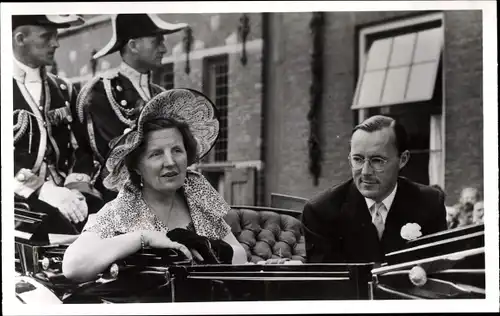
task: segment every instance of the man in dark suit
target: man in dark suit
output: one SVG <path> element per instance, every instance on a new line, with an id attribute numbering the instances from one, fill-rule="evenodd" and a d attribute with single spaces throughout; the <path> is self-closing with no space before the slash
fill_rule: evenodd
<path id="1" fill-rule="evenodd" d="M 354 128 L 351 139 L 351 147 L 349 158 L 352 174 L 351 179 L 325 191 L 309 201 L 304 208 L 302 218 L 305 234 L 307 262 L 312 263 L 343 262 L 383 262 L 385 254 L 403 248 L 407 241 L 423 235 L 431 234 L 446 229 L 446 214 L 443 193 L 433 188 L 413 182 L 399 175 L 399 171 L 408 163 L 409 155 L 404 127 L 391 118 L 378 115 L 369 118 Z"/>
<path id="2" fill-rule="evenodd" d="M 93 186 L 91 182 L 92 171 L 94 167 L 91 150 L 86 146 L 81 127 L 77 124 L 76 107 L 76 91 L 69 82 L 48 72 L 45 67 L 54 64 L 54 53 L 59 46 L 57 38 L 58 29 L 80 24 L 84 22 L 79 16 L 37 15 L 17 15 L 12 17 L 12 38 L 14 59 L 13 76 L 14 142 L 14 182 L 15 202 L 26 202 L 33 211 L 48 213 L 60 212 L 66 219 L 74 224 L 82 225 L 91 209 L 89 202 L 99 201 L 101 195 Z"/>
<path id="3" fill-rule="evenodd" d="M 165 89 L 151 82 L 151 71 L 161 66 L 163 56 L 167 51 L 164 35 L 177 32 L 188 26 L 184 23 L 172 24 L 162 20 L 156 14 L 118 14 L 112 16 L 113 33 L 110 42 L 93 56 L 94 60 L 117 52 L 121 55 L 122 62 L 119 67 L 105 73 L 96 75 L 92 80 L 83 87 L 78 97 L 77 104 L 80 122 L 86 126 L 87 138 L 96 159 L 100 165 L 99 175 L 96 181 L 96 187 L 104 194 L 104 202 L 114 199 L 117 193 L 106 189 L 102 184 L 102 180 L 106 175 L 105 161 L 110 149 L 112 140 L 122 135 L 129 128 L 133 127 L 141 109 L 148 100 Z"/>

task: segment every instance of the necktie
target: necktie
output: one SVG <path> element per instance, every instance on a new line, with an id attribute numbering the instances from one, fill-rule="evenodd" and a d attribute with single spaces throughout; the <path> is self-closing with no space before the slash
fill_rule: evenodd
<path id="1" fill-rule="evenodd" d="M 382 237 L 382 236 L 385 226 L 382 215 L 382 211 L 386 210 L 385 205 L 382 203 L 377 203 L 372 207 L 374 207 L 374 211 L 372 215 L 372 222 L 375 227 L 376 227 L 378 233 L 379 241 Z"/>
<path id="2" fill-rule="evenodd" d="M 139 83 L 142 90 L 147 99 L 150 99 L 149 86 L 148 74 L 141 74 L 140 77 Z"/>

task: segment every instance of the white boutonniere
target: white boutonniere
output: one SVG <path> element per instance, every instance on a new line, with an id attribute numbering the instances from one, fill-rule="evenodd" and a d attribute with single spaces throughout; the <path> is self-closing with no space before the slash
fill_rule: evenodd
<path id="1" fill-rule="evenodd" d="M 400 233 L 401 237 L 406 240 L 413 240 L 421 236 L 422 236 L 420 224 L 419 226 L 417 223 L 408 223 L 402 227 Z"/>

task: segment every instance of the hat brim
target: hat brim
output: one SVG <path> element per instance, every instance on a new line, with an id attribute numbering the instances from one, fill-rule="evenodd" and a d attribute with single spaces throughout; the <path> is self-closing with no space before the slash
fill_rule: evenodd
<path id="1" fill-rule="evenodd" d="M 157 15 L 153 14 L 148 14 L 148 16 L 155 26 L 155 29 L 141 35 L 140 37 L 171 34 L 179 31 L 189 26 L 185 23 L 171 23 L 161 20 Z M 93 59 L 97 59 L 102 57 L 119 51 L 126 42 L 134 37 L 123 39 L 118 38 L 117 22 L 116 22 L 118 15 L 114 15 L 111 20 L 112 24 L 112 37 L 108 43 L 100 50 L 92 56 Z"/>
<path id="2" fill-rule="evenodd" d="M 201 92 L 190 89 L 172 89 L 163 92 L 152 98 L 144 107 L 141 111 L 135 127 L 115 141 L 106 160 L 106 167 L 110 174 L 105 178 L 106 187 L 110 189 L 117 188 L 129 177 L 125 162 L 126 157 L 138 147 L 145 137 L 143 129 L 145 123 L 152 120 L 164 118 L 165 119 L 171 118 L 186 123 L 189 127 L 191 133 L 197 143 L 197 155 L 195 162 L 199 161 L 210 152 L 219 136 L 219 123 L 217 109 L 211 100 Z"/>
<path id="3" fill-rule="evenodd" d="M 77 26 L 83 25 L 86 21 L 79 15 L 74 14 L 70 15 L 35 15 L 31 16 L 27 15 L 15 16 L 12 17 L 12 28 L 13 30 L 18 27 L 24 25 L 29 25 L 44 26 L 53 27 L 61 29 Z"/>
<path id="4" fill-rule="evenodd" d="M 85 21 L 81 16 L 77 15 L 69 15 L 65 16 L 59 15 L 46 15 L 47 19 L 53 24 L 58 26 L 62 28 L 64 25 L 64 28 L 83 25 Z"/>

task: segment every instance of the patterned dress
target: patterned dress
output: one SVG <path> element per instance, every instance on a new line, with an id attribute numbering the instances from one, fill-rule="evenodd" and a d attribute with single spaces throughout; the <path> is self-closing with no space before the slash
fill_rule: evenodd
<path id="1" fill-rule="evenodd" d="M 109 202 L 98 212 L 93 220 L 89 220 L 83 231 L 93 232 L 99 235 L 101 239 L 113 237 L 119 234 L 143 230 L 158 231 L 168 233 L 168 227 L 152 212 L 143 199 L 140 189 L 128 180 L 115 199 Z M 191 221 L 187 228 L 195 232 L 199 235 L 214 239 L 222 239 L 231 232 L 229 225 L 225 222 L 224 217 L 230 208 L 222 197 L 200 173 L 188 170 L 182 190 L 188 205 Z"/>

